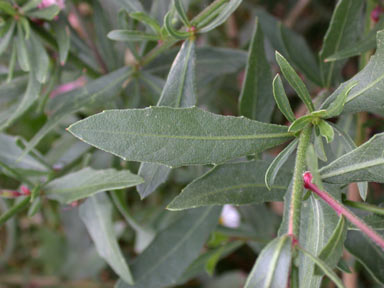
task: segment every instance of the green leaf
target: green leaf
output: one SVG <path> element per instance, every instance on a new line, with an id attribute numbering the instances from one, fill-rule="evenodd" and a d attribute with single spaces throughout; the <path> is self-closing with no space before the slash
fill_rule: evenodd
<path id="1" fill-rule="evenodd" d="M 314 119 L 313 115 L 309 114 L 310 115 L 305 115 L 295 120 L 289 127 L 288 131 L 294 133 L 298 132 L 305 128 L 308 124 L 312 122 Z"/>
<path id="2" fill-rule="evenodd" d="M 0 4 L 0 11 L 4 11 L 6 14 L 14 16 L 16 13 L 16 11 L 10 3 L 3 1 L 1 1 Z"/>
<path id="3" fill-rule="evenodd" d="M 276 60 L 284 76 L 293 89 L 294 89 L 299 97 L 303 102 L 306 106 L 308 108 L 309 112 L 313 112 L 314 111 L 314 107 L 311 98 L 307 89 L 304 83 L 289 63 L 280 53 L 276 51 Z"/>
<path id="4" fill-rule="evenodd" d="M 187 39 L 183 44 L 173 63 L 160 97 L 157 106 L 186 107 L 195 105 L 197 97 L 196 88 L 196 77 L 195 64 L 196 60 L 195 49 L 195 42 Z M 161 184 L 165 182 L 170 172 L 169 166 L 168 167 L 154 163 L 142 163 L 139 170 L 139 175 L 145 179 L 145 183 L 138 186 L 137 189 L 142 199 L 149 195 Z"/>
<path id="5" fill-rule="evenodd" d="M 210 22 L 206 25 L 198 29 L 199 33 L 205 33 L 210 31 L 214 29 L 224 23 L 228 18 L 238 7 L 242 2 L 242 0 L 230 0 L 225 4 L 220 12 L 217 17 L 216 17 Z M 197 26 L 199 26 L 199 23 L 197 23 Z"/>
<path id="6" fill-rule="evenodd" d="M 2 55 L 7 49 L 9 45 L 11 39 L 12 39 L 15 29 L 15 23 L 13 20 L 12 22 L 6 33 L 0 40 L 0 55 Z"/>
<path id="7" fill-rule="evenodd" d="M 23 154 L 27 153 L 40 142 L 41 139 L 59 124 L 61 120 L 70 114 L 79 111 L 85 107 L 88 108 L 93 107 L 105 103 L 116 97 L 121 90 L 124 83 L 130 75 L 132 71 L 130 67 L 124 67 L 90 82 L 83 87 L 69 92 L 54 98 L 48 103 L 48 108 L 50 117 L 43 127 L 39 131 L 30 141 Z"/>
<path id="8" fill-rule="evenodd" d="M 324 118 L 330 118 L 338 116 L 342 113 L 343 109 L 349 93 L 353 87 L 357 85 L 357 83 L 351 82 L 349 84 L 344 87 L 343 91 L 339 94 L 337 96 L 333 102 L 331 103 L 324 116 Z"/>
<path id="9" fill-rule="evenodd" d="M 312 174 L 313 178 L 312 182 L 318 186 L 321 190 L 324 190 L 319 173 L 318 168 L 318 161 L 317 156 L 315 152 L 314 147 L 312 144 L 309 144 L 308 148 L 307 146 L 306 159 L 307 168 Z"/>
<path id="10" fill-rule="evenodd" d="M 349 230 L 347 234 L 347 238 L 345 242 L 345 247 L 353 256 L 357 258 L 359 262 L 363 265 L 372 276 L 380 285 L 384 285 L 384 275 L 383 271 L 384 263 L 384 254 L 382 250 L 374 243 L 365 236 L 362 232 L 355 230 Z M 375 228 L 375 229 L 379 234 L 384 236 L 383 217 L 376 216 L 372 217 L 371 215 L 371 219 L 367 218 L 363 219 L 368 223 Z M 376 220 L 379 225 L 374 225 L 374 223 L 370 220 Z"/>
<path id="11" fill-rule="evenodd" d="M 153 31 L 159 35 L 161 35 L 161 28 L 157 21 L 144 12 L 136 12 L 128 14 L 130 17 L 143 23 L 149 26 Z"/>
<path id="12" fill-rule="evenodd" d="M 311 49 L 303 36 L 289 29 L 282 24 L 280 20 L 278 20 L 263 10 L 259 9 L 255 13 L 259 20 L 263 30 L 263 31 L 274 49 L 278 51 L 291 63 L 310 80 L 317 85 L 321 85 L 322 80 L 320 74 L 317 61 Z"/>
<path id="13" fill-rule="evenodd" d="M 299 246 L 296 247 L 301 251 L 301 252 L 315 263 L 316 263 L 319 268 L 320 269 L 335 283 L 338 288 L 345 288 L 342 282 L 335 273 L 326 263 L 303 248 Z"/>
<path id="14" fill-rule="evenodd" d="M 314 148 L 317 156 L 321 161 L 326 162 L 328 161 L 327 156 L 325 151 L 322 137 L 320 135 L 316 135 L 316 133 L 313 133 L 314 137 Z M 317 128 L 315 127 L 314 127 L 315 129 Z"/>
<path id="15" fill-rule="evenodd" d="M 327 121 L 320 119 L 317 126 L 319 127 L 320 135 L 324 137 L 326 139 L 327 143 L 331 143 L 333 141 L 334 137 L 334 131 L 332 127 Z"/>
<path id="16" fill-rule="evenodd" d="M 323 41 L 323 46 L 319 54 L 321 63 L 321 68 L 323 80 L 323 85 L 326 87 L 330 87 L 338 76 L 344 63 L 338 63 L 334 62 L 330 63 L 322 63 L 325 59 L 339 51 L 343 50 L 346 47 L 354 46 L 356 37 L 358 33 L 361 22 L 361 15 L 363 0 L 342 0 L 337 2 L 337 4 L 334 10 L 330 24 Z"/>
<path id="17" fill-rule="evenodd" d="M 28 110 L 36 100 L 38 97 L 40 92 L 41 86 L 41 85 L 35 78 L 32 72 L 29 75 L 28 85 L 23 97 L 19 102 L 16 109 L 13 112 L 5 122 L 0 125 L 0 131 L 4 130 L 12 124 Z"/>
<path id="18" fill-rule="evenodd" d="M 292 239 L 287 236 L 282 236 L 275 239 L 268 244 L 262 251 L 249 275 L 244 288 L 259 287 L 269 287 L 273 288 L 282 287 L 286 287 L 288 283 L 289 269 L 290 271 L 292 252 Z"/>
<path id="19" fill-rule="evenodd" d="M 267 169 L 270 163 L 260 160 L 255 161 L 235 163 L 220 165 L 215 167 L 186 186 L 178 196 L 168 205 L 167 209 L 172 210 L 179 210 L 211 205 L 218 205 L 229 204 L 240 205 L 273 201 L 281 201 L 287 189 L 291 176 L 289 172 L 281 170 L 270 192 L 265 185 L 264 176 Z"/>
<path id="20" fill-rule="evenodd" d="M 254 30 L 248 54 L 248 58 L 244 80 L 240 96 L 239 107 L 240 114 L 252 119 L 264 122 L 269 122 L 274 108 L 273 93 L 271 88 L 272 80 L 270 67 L 265 55 L 264 46 L 264 36 L 257 19 L 256 21 Z"/>
<path id="21" fill-rule="evenodd" d="M 25 13 L 33 9 L 38 7 L 38 5 L 43 1 L 41 0 L 30 0 L 26 2 L 20 9 L 21 12 L 24 13 Z"/>
<path id="22" fill-rule="evenodd" d="M 144 12 L 144 9 L 140 1 L 141 0 L 114 0 L 116 3 L 129 12 Z"/>
<path id="23" fill-rule="evenodd" d="M 90 168 L 84 168 L 82 170 L 67 174 L 64 176 L 56 179 L 49 183 L 44 187 L 44 191 L 48 198 L 56 200 L 65 205 L 80 199 L 86 198 L 100 192 L 125 188 L 135 186 L 143 182 L 142 178 L 126 170 L 122 171 L 118 171 L 113 169 L 97 170 Z"/>
<path id="24" fill-rule="evenodd" d="M 70 48 L 70 31 L 68 26 L 65 20 L 65 17 L 61 17 L 64 15 L 59 15 L 58 19 L 57 21 L 53 21 L 51 24 L 55 32 L 56 38 L 57 43 L 59 51 L 59 56 L 60 64 L 63 65 L 65 64 L 68 57 L 69 52 Z"/>
<path id="25" fill-rule="evenodd" d="M 100 256 L 107 261 L 107 262 L 115 272 L 118 275 L 128 283 L 133 284 L 133 279 L 130 270 L 120 249 L 118 243 L 114 230 L 112 218 L 112 204 L 109 199 L 105 194 L 99 194 L 89 198 L 80 206 L 79 213 L 81 219 L 85 225 L 93 241 Z"/>
<path id="26" fill-rule="evenodd" d="M 24 158 L 19 161 L 18 158 L 22 153 L 22 149 L 18 145 L 19 138 L 0 133 L 0 147 L 1 145 L 0 154 L 0 160 L 1 166 L 5 165 L 20 172 L 22 174 L 32 174 L 30 173 L 39 174 L 47 174 L 49 171 L 46 166 L 36 159 L 30 155 L 26 155 Z"/>
<path id="27" fill-rule="evenodd" d="M 322 260 L 331 268 L 335 268 L 339 261 L 342 256 L 343 251 L 344 243 L 346 236 L 347 229 L 344 217 L 341 216 L 338 223 L 336 228 L 333 233 L 328 242 L 323 248 L 318 256 Z M 316 267 L 315 274 L 320 274 L 321 272 L 319 268 L 320 267 Z"/>
<path id="28" fill-rule="evenodd" d="M 47 20 L 53 20 L 59 13 L 61 9 L 60 8 L 58 5 L 53 5 L 46 7 L 46 8 L 34 10 L 26 13 L 27 16 L 31 18 L 35 18 Z"/>
<path id="29" fill-rule="evenodd" d="M 117 41 L 143 41 L 148 40 L 155 41 L 160 40 L 159 35 L 146 33 L 145 32 L 130 30 L 114 30 L 110 32 L 107 35 L 109 39 Z"/>
<path id="30" fill-rule="evenodd" d="M 221 209 L 220 207 L 211 207 L 207 208 L 192 209 L 184 213 L 175 221 L 159 233 L 150 245 L 133 263 L 132 268 L 135 281 L 135 285 L 131 286 L 126 284 L 122 281 L 118 281 L 117 288 L 154 288 L 167 287 L 173 285 L 181 276 L 187 268 L 198 256 L 206 240 L 211 232 L 217 225 Z"/>
<path id="31" fill-rule="evenodd" d="M 187 165 L 195 165 L 215 163 L 221 163 L 231 159 L 260 152 L 280 144 L 290 139 L 291 135 L 284 126 L 263 123 L 238 117 L 216 115 L 196 108 L 185 108 L 153 107 L 144 109 L 112 110 L 103 112 L 87 118 L 71 125 L 68 129 L 72 134 L 87 143 L 125 159 L 132 161 L 153 162 L 175 167 Z"/>
<path id="32" fill-rule="evenodd" d="M 23 31 L 22 32 L 22 27 L 20 23 L 18 23 L 17 28 L 17 38 L 16 38 L 17 56 L 18 62 L 20 67 L 23 71 L 28 72 L 30 69 L 30 62 L 29 55 L 28 53 Z"/>
<path id="33" fill-rule="evenodd" d="M 275 101 L 279 109 L 285 117 L 289 122 L 294 122 L 296 119 L 291 107 L 282 82 L 281 78 L 279 74 L 277 74 L 274 79 L 272 84 L 273 88 L 273 93 Z"/>
<path id="34" fill-rule="evenodd" d="M 185 39 L 191 36 L 192 35 L 188 32 L 182 32 L 178 30 L 173 27 L 173 22 L 174 18 L 175 10 L 173 7 L 166 15 L 164 19 L 164 26 L 169 35 L 176 39 L 184 40 Z"/>
<path id="35" fill-rule="evenodd" d="M 48 71 L 49 65 L 49 58 L 47 53 L 41 42 L 34 33 L 32 33 L 30 39 L 30 41 L 28 41 L 28 48 L 31 53 L 31 61 L 30 61 L 33 67 L 32 69 L 34 74 L 35 74 L 36 79 L 41 83 L 45 83 L 47 81 L 49 70 Z"/>
<path id="36" fill-rule="evenodd" d="M 277 175 L 279 171 L 284 164 L 285 163 L 296 148 L 298 143 L 298 139 L 297 138 L 291 142 L 287 147 L 276 156 L 268 168 L 265 174 L 265 181 L 266 187 L 270 190 L 274 183 Z"/>
<path id="37" fill-rule="evenodd" d="M 362 145 L 348 153 L 345 154 L 320 170 L 321 176 L 324 181 L 332 183 L 347 184 L 347 183 L 364 181 L 384 183 L 384 160 L 383 149 L 384 133 L 377 134 L 368 141 Z"/>
<path id="38" fill-rule="evenodd" d="M 191 26 L 190 22 L 185 12 L 182 1 L 178 0 L 173 0 L 173 4 L 178 15 L 185 26 Z"/>
<path id="39" fill-rule="evenodd" d="M 348 113 L 354 113 L 362 111 L 367 111 L 383 115 L 384 111 L 384 99 L 381 92 L 384 87 L 384 71 L 383 67 L 384 43 L 384 31 L 379 31 L 377 34 L 377 47 L 376 54 L 370 58 L 369 63 L 357 74 L 349 80 L 340 85 L 338 88 L 322 105 L 323 109 L 329 107 L 330 105 L 338 95 L 344 91 L 345 87 L 351 83 L 357 83 L 357 85 L 353 87 L 347 98 L 343 112 Z"/>

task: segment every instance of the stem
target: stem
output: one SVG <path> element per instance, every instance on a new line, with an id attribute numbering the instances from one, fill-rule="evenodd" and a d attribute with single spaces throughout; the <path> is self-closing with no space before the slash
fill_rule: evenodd
<path id="1" fill-rule="evenodd" d="M 299 237 L 300 223 L 301 207 L 303 192 L 303 182 L 302 175 L 305 169 L 306 157 L 306 153 L 310 139 L 312 129 L 312 125 L 307 125 L 307 127 L 302 130 L 300 134 L 299 142 L 297 150 L 296 161 L 294 170 L 292 192 L 290 207 L 289 211 L 288 234 L 293 236 L 295 238 Z"/>
<path id="2" fill-rule="evenodd" d="M 304 188 L 311 190 L 315 193 L 329 205 L 338 215 L 342 215 L 358 228 L 364 233 L 379 246 L 384 250 L 384 238 L 379 235 L 374 229 L 369 226 L 360 218 L 348 209 L 342 205 L 339 201 L 334 198 L 328 192 L 320 190 L 316 185 L 312 183 L 312 174 L 309 172 L 305 172 L 303 176 L 304 184 Z"/>
<path id="3" fill-rule="evenodd" d="M 5 223 L 12 217 L 27 207 L 30 201 L 31 196 L 27 196 L 29 197 L 26 197 L 21 201 L 13 206 L 3 214 L 0 217 L 0 226 L 1 226 Z"/>
<path id="4" fill-rule="evenodd" d="M 347 206 L 363 210 L 371 212 L 376 214 L 383 215 L 384 215 L 384 208 L 382 208 L 372 205 L 364 203 L 347 200 L 346 200 L 342 202 L 344 203 L 343 204 L 347 205 Z"/>

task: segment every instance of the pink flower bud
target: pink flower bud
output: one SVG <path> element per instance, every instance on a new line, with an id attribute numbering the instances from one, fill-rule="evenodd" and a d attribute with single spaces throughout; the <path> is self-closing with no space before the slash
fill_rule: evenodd
<path id="1" fill-rule="evenodd" d="M 77 80 L 64 84 L 60 85 L 53 90 L 50 95 L 50 98 L 53 98 L 60 94 L 62 94 L 71 91 L 80 87 L 84 86 L 86 82 L 86 80 L 84 76 L 82 76 L 77 79 Z"/>
<path id="2" fill-rule="evenodd" d="M 65 7 L 65 0 L 42 0 L 38 6 L 39 9 L 43 9 L 53 5 L 57 5 L 62 11 Z"/>
<path id="3" fill-rule="evenodd" d="M 21 194 L 25 196 L 29 196 L 31 193 L 30 189 L 26 186 L 24 185 L 23 184 L 20 188 L 21 192 Z"/>
<path id="4" fill-rule="evenodd" d="M 370 16 L 372 21 L 375 23 L 376 23 L 380 20 L 380 16 L 383 11 L 383 10 L 380 5 L 377 5 L 372 11 Z"/>
<path id="5" fill-rule="evenodd" d="M 311 189 L 312 180 L 313 176 L 312 176 L 311 172 L 308 171 L 303 174 L 304 186 L 307 189 Z"/>

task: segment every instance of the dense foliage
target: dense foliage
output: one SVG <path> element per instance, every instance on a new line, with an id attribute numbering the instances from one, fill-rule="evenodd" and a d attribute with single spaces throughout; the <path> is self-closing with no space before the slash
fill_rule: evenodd
<path id="1" fill-rule="evenodd" d="M 384 214 L 382 185 L 384 181 L 384 137 L 381 120 L 384 113 L 384 21 L 379 0 L 298 1 L 204 0 L 0 0 L 0 287 L 133 287 L 140 288 L 183 287 L 283 287 L 381 287 L 384 283 Z"/>

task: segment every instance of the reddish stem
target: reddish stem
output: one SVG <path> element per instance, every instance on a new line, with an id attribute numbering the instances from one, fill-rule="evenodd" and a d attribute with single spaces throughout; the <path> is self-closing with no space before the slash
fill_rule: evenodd
<path id="1" fill-rule="evenodd" d="M 364 233 L 379 246 L 384 250 L 384 238 L 382 237 L 374 230 L 369 226 L 361 219 L 358 217 L 348 209 L 342 205 L 339 201 L 332 197 L 328 192 L 320 190 L 316 185 L 312 183 L 312 175 L 310 172 L 306 172 L 303 174 L 304 186 L 305 188 L 310 190 L 317 194 L 320 198 L 324 200 L 329 206 L 335 210 L 338 215 L 342 215 Z"/>

